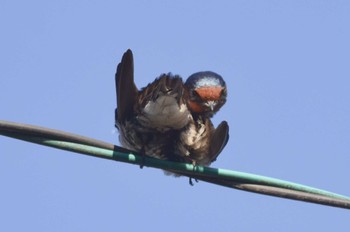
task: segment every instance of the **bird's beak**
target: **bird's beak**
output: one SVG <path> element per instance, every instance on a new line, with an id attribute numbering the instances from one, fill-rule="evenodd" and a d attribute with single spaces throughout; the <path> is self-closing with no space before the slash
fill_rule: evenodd
<path id="1" fill-rule="evenodd" d="M 208 101 L 208 103 L 207 104 L 211 111 L 214 111 L 214 109 L 217 103 L 216 101 Z"/>

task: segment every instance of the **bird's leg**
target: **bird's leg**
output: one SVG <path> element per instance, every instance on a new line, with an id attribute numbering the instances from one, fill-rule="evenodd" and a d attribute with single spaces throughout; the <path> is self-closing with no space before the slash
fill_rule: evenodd
<path id="1" fill-rule="evenodd" d="M 189 177 L 189 184 L 192 186 L 194 186 L 194 184 L 192 180 L 192 179 L 196 180 L 194 181 L 198 183 L 198 180 L 195 178 Z"/>
<path id="2" fill-rule="evenodd" d="M 195 178 L 189 177 L 189 183 L 192 187 L 194 184 L 192 180 L 192 179 L 196 180 L 194 181 L 198 183 L 198 180 Z M 195 171 L 196 165 L 196 164 L 195 160 L 192 160 L 193 170 L 194 171 Z"/>
<path id="3" fill-rule="evenodd" d="M 142 159 L 140 166 L 140 169 L 143 169 L 145 161 L 145 155 L 146 157 L 145 150 L 144 146 L 142 146 L 140 152 Z"/>

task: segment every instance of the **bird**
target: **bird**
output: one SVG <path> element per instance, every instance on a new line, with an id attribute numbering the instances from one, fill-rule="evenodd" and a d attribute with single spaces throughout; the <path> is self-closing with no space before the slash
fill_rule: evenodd
<path id="1" fill-rule="evenodd" d="M 136 152 L 142 155 L 165 160 L 208 166 L 215 160 L 227 143 L 229 138 L 229 127 L 226 121 L 221 122 L 216 129 L 210 119 L 223 105 L 226 101 L 227 92 L 225 83 L 221 76 L 211 71 L 200 72 L 192 74 L 185 83 L 180 76 L 169 73 L 161 75 L 145 87 L 139 90 L 134 81 L 134 63 L 132 50 L 128 49 L 124 54 L 117 68 L 115 76 L 117 107 L 115 111 L 115 126 L 119 132 L 119 141 L 123 147 Z"/>

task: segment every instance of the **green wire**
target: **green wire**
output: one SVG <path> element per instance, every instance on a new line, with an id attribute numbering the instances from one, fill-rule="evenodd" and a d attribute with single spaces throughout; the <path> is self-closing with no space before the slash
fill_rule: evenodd
<path id="1" fill-rule="evenodd" d="M 39 138 L 27 138 L 26 140 L 52 147 L 53 147 L 101 158 L 110 159 L 123 162 L 151 167 L 165 169 L 186 174 L 196 173 L 203 177 L 208 177 L 219 178 L 222 180 L 231 180 L 241 182 L 271 186 L 310 193 L 339 199 L 350 200 L 350 197 L 345 196 L 327 191 L 291 182 L 259 175 L 236 171 L 199 166 L 194 166 L 190 164 L 174 162 L 147 157 L 143 158 L 137 155 L 124 153 L 122 152 L 105 149 L 69 142 L 51 140 L 47 140 Z"/>
<path id="2" fill-rule="evenodd" d="M 61 131 L 35 126 L 4 121 L 0 120 L 0 135 L 6 136 L 34 143 L 96 157 L 124 162 L 132 164 L 158 168 L 196 179 L 232 188 L 263 194 L 326 205 L 343 208 L 350 209 L 350 197 L 345 196 L 327 191 L 291 182 L 263 176 L 247 173 L 229 170 L 198 166 L 194 166 L 191 164 L 174 162 L 152 158 L 147 156 L 143 157 L 123 148 L 101 141 L 90 138 Z"/>

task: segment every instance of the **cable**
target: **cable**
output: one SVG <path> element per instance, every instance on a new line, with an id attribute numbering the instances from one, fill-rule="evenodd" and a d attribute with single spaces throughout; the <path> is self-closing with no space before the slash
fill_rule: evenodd
<path id="1" fill-rule="evenodd" d="M 17 123 L 0 120 L 0 134 L 5 136 L 60 149 L 96 157 L 101 158 L 124 162 L 137 165 L 142 165 L 165 170 L 206 182 L 228 187 L 251 192 L 302 201 L 342 208 L 350 209 L 350 198 L 342 195 L 304 185 L 268 177 L 247 173 L 229 170 L 198 166 L 194 166 L 191 164 L 174 162 L 147 157 L 143 157 L 127 149 L 94 139 L 57 130 L 50 129 L 31 125 Z"/>

